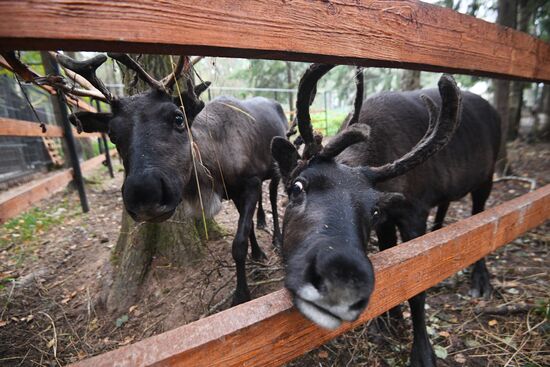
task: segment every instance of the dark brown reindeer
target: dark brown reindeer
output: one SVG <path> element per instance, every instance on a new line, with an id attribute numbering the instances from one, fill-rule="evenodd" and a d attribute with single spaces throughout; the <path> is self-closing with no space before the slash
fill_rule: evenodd
<path id="1" fill-rule="evenodd" d="M 220 210 L 222 199 L 232 199 L 239 212 L 238 228 L 232 246 L 232 253 L 236 264 L 237 282 L 233 305 L 250 300 L 245 271 L 245 261 L 250 240 L 252 258 L 258 260 L 266 257 L 256 241 L 253 225 L 253 215 L 261 193 L 261 182 L 271 178 L 270 189 L 276 194 L 272 204 L 274 224 L 274 242 L 280 238 L 277 218 L 276 193 L 278 182 L 269 148 L 273 137 L 284 136 L 288 125 L 281 106 L 277 102 L 263 98 L 254 98 L 244 101 L 228 97 L 219 97 L 206 105 L 197 97 L 209 86 L 203 83 L 193 88 L 189 81 L 187 90 L 174 98 L 170 92 L 184 63 L 180 60 L 174 74 L 160 81 L 155 80 L 135 61 L 125 54 L 108 54 L 132 70 L 151 87 L 149 91 L 124 98 L 114 98 L 95 75 L 95 71 L 107 58 L 102 55 L 81 63 L 62 56 L 59 60 L 65 67 L 85 77 L 105 95 L 105 100 L 111 105 L 112 113 L 76 112 L 71 118 L 72 122 L 86 132 L 106 132 L 116 146 L 124 164 L 125 172 L 122 194 L 126 211 L 137 221 L 161 222 L 169 218 L 180 203 L 189 215 L 195 217 L 212 217 Z"/>
<path id="2" fill-rule="evenodd" d="M 480 212 L 490 191 L 493 167 L 499 140 L 499 126 L 497 112 L 481 97 L 460 91 L 451 76 L 441 76 L 438 89 L 400 93 L 394 92 L 380 94 L 365 101 L 358 122 L 346 128 L 322 147 L 313 134 L 308 108 L 313 88 L 319 79 L 334 66 L 328 65 L 313 65 L 305 74 L 300 83 L 297 105 L 299 131 L 306 145 L 302 157 L 288 140 L 275 138 L 272 143 L 272 153 L 278 164 L 289 198 L 283 221 L 283 253 L 286 270 L 285 285 L 293 295 L 295 305 L 308 318 L 323 327 L 335 328 L 345 321 L 355 320 L 367 306 L 374 284 L 373 268 L 364 251 L 371 229 L 376 230 L 382 250 L 397 244 L 396 226 L 404 242 L 424 234 L 430 208 L 456 200 L 470 192 L 474 199 L 473 213 Z M 410 360 L 412 366 L 435 366 L 435 357 L 425 326 L 425 292 L 409 299 L 413 324 L 413 342 Z M 474 293 L 481 294 L 489 292 L 488 273 L 481 259 L 474 268 Z"/>

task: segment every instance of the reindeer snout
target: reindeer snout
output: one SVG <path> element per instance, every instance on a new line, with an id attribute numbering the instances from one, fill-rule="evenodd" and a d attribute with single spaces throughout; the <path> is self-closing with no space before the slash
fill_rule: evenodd
<path id="1" fill-rule="evenodd" d="M 308 265 L 302 282 L 296 289 L 292 290 L 295 296 L 294 303 L 301 313 L 321 327 L 332 329 L 336 328 L 344 321 L 353 321 L 357 319 L 367 305 L 374 286 L 374 276 L 371 263 L 365 255 L 359 252 L 352 251 L 348 253 L 335 251 L 331 246 L 318 252 Z"/>
<path id="2" fill-rule="evenodd" d="M 174 201 L 174 196 L 169 186 L 161 175 L 161 174 L 155 171 L 150 172 L 128 175 L 123 186 L 123 198 L 126 209 L 135 221 L 142 221 L 159 222 L 168 219 L 173 213 L 178 203 Z"/>

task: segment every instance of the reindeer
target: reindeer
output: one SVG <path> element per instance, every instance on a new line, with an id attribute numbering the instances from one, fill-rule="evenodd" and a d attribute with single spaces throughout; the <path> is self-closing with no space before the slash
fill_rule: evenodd
<path id="1" fill-rule="evenodd" d="M 499 119 L 495 110 L 479 96 L 459 90 L 451 76 L 443 74 L 436 89 L 400 93 L 396 92 L 383 93 L 366 100 L 357 123 L 348 126 L 322 147 L 318 136 L 313 133 L 308 107 L 314 85 L 334 66 L 314 64 L 304 75 L 300 83 L 297 104 L 298 126 L 305 145 L 302 157 L 289 141 L 276 137 L 272 142 L 272 154 L 278 165 L 290 201 L 284 213 L 282 253 L 286 269 L 285 286 L 292 293 L 294 303 L 301 313 L 321 327 L 336 328 L 343 322 L 356 320 L 367 306 L 374 286 L 374 271 L 364 249 L 373 228 L 377 233 L 381 251 L 397 243 L 396 226 L 404 242 L 425 234 L 428 214 L 431 208 L 460 198 L 470 192 L 474 200 L 473 214 L 481 211 L 491 188 L 493 170 L 499 143 Z M 413 343 L 410 358 L 411 366 L 435 366 L 435 356 L 427 334 L 425 319 L 425 291 L 409 300 L 413 324 Z M 472 276 L 475 295 L 491 292 L 485 263 L 481 260 L 476 263 Z"/>
<path id="2" fill-rule="evenodd" d="M 105 55 L 99 55 L 89 60 L 80 62 L 64 57 L 58 57 L 59 62 L 67 68 L 83 76 L 104 95 L 113 110 L 109 113 L 78 112 L 70 116 L 72 123 L 85 132 L 103 132 L 108 134 L 121 156 L 125 171 L 122 195 L 125 209 L 135 221 L 161 222 L 170 218 L 180 203 L 188 215 L 195 217 L 211 217 L 220 211 L 222 199 L 232 199 L 239 212 L 238 228 L 232 246 L 232 254 L 236 264 L 237 282 L 233 300 L 234 305 L 250 300 L 245 271 L 245 261 L 250 239 L 252 259 L 259 260 L 266 257 L 256 241 L 253 225 L 253 215 L 261 193 L 262 180 L 272 179 L 270 185 L 274 226 L 274 241 L 280 240 L 276 201 L 278 181 L 269 148 L 273 137 L 284 136 L 288 125 L 281 106 L 277 102 L 259 97 L 243 101 L 228 97 L 220 97 L 205 105 L 198 97 L 209 86 L 206 82 L 193 87 L 189 80 L 186 91 L 173 98 L 170 92 L 185 63 L 180 59 L 174 73 L 161 81 L 155 80 L 134 60 L 127 55 L 110 53 L 109 56 L 131 69 L 150 86 L 150 91 L 123 98 L 114 98 L 94 72 L 106 59 Z"/>

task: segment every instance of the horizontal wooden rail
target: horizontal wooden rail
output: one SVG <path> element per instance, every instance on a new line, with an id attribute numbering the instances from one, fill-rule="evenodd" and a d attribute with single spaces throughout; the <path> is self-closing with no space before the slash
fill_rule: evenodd
<path id="1" fill-rule="evenodd" d="M 43 133 L 39 123 L 0 117 L 0 136 L 14 136 L 37 137 L 58 137 L 60 138 L 64 136 L 63 129 L 61 126 L 46 124 L 46 132 Z M 96 138 L 102 136 L 98 133 L 84 133 L 78 134 L 75 128 L 73 129 L 73 133 L 76 138 Z"/>
<path id="2" fill-rule="evenodd" d="M 449 9 L 412 0 L 335 0 L 331 1 L 317 0 L 274 1 L 268 0 L 220 0 L 216 1 L 172 0 L 105 1 L 97 0 L 17 0 L 0 0 L 2 19 L 0 23 L 0 50 L 23 49 L 107 50 L 145 53 L 184 54 L 277 59 L 406 68 L 517 78 L 550 82 L 550 45 L 523 33 L 455 12 Z"/>
<path id="3" fill-rule="evenodd" d="M 72 367 L 142 366 L 278 366 L 361 324 L 439 282 L 550 218 L 550 184 L 538 190 L 424 236 L 371 256 L 376 273 L 375 289 L 367 309 L 359 320 L 331 331 L 318 328 L 293 309 L 289 295 L 285 290 L 281 290 L 129 346 L 76 363 Z"/>
<path id="4" fill-rule="evenodd" d="M 65 188 L 67 184 L 73 180 L 73 169 L 66 169 L 53 175 L 28 185 L 24 185 L 21 189 L 15 191 L 10 195 L 3 198 L 0 202 L 0 224 L 19 214 L 41 200 L 48 197 L 57 192 Z M 99 166 L 105 158 L 103 153 L 80 164 L 83 173 L 88 173 Z M 116 148 L 110 151 L 111 156 L 116 155 Z"/>

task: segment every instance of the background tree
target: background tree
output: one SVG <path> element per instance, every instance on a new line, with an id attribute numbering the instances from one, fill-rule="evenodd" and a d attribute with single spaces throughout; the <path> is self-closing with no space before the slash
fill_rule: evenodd
<path id="1" fill-rule="evenodd" d="M 401 90 L 413 90 L 420 89 L 421 87 L 421 71 L 419 70 L 403 70 L 401 78 Z"/>
<path id="2" fill-rule="evenodd" d="M 496 171 L 502 174 L 506 174 L 507 160 L 507 152 L 506 145 L 508 134 L 508 129 L 510 117 L 509 105 L 510 85 L 510 81 L 502 79 L 494 79 L 494 104 L 501 117 L 501 142 L 496 167 Z M 498 0 L 498 10 L 497 23 L 512 28 L 516 28 L 517 8 L 517 0 Z"/>

